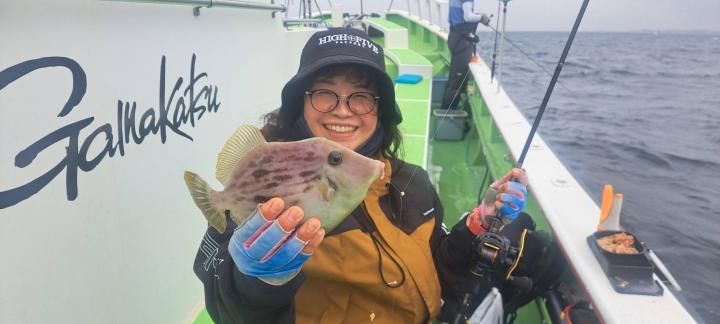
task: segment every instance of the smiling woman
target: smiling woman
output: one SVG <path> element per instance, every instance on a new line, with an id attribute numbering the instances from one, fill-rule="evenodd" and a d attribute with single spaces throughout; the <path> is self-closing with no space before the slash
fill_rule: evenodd
<path id="1" fill-rule="evenodd" d="M 507 196 L 513 196 L 516 215 L 524 205 L 524 195 L 509 191 L 496 197 L 491 212 L 461 221 L 448 233 L 443 227 L 443 208 L 426 172 L 398 158 L 397 149 L 401 142 L 397 125 L 403 120 L 395 99 L 395 86 L 386 71 L 383 50 L 369 39 L 369 35 L 356 29 L 332 28 L 312 34 L 303 50 L 298 72 L 283 88 L 281 109 L 268 115 L 263 135 L 270 141 L 283 142 L 322 137 L 382 163 L 385 176 L 373 181 L 368 190 L 363 189 L 363 200 L 348 214 L 332 215 L 341 222 L 336 226 L 318 218 L 316 211 L 277 197 L 262 202 L 251 215 L 239 215 L 250 220 L 228 225 L 222 233 L 209 227 L 199 251 L 194 270 L 204 285 L 207 310 L 213 320 L 220 323 L 255 322 L 290 323 L 349 322 L 425 323 L 441 314 L 441 294 L 445 303 L 446 317 L 452 315 L 460 301 L 462 287 L 467 286 L 474 236 L 484 231 L 487 215 L 493 214 L 495 206 L 508 206 Z M 326 162 L 332 167 L 343 164 L 345 157 L 330 154 Z M 214 258 L 225 261 L 207 268 L 208 250 L 215 250 Z M 285 191 L 298 182 L 277 180 Z M 503 184 L 511 180 L 509 175 L 498 181 L 498 190 L 505 192 Z M 329 181 L 336 195 L 348 190 Z M 525 175 L 515 168 L 515 177 L 523 180 Z M 525 191 L 523 184 L 517 182 L 518 192 Z M 320 179 L 309 178 L 303 185 Z M 285 171 L 292 168 L 282 167 L 277 171 Z M 307 194 L 316 195 L 311 189 Z"/>
<path id="2" fill-rule="evenodd" d="M 375 95 L 375 87 L 368 83 L 368 72 L 357 66 L 350 65 L 332 70 L 321 70 L 319 74 L 305 98 L 304 103 L 304 118 L 310 130 L 315 136 L 324 137 L 339 143 L 344 146 L 354 150 L 367 141 L 376 130 L 378 121 L 376 108 L 376 101 L 380 98 Z"/>

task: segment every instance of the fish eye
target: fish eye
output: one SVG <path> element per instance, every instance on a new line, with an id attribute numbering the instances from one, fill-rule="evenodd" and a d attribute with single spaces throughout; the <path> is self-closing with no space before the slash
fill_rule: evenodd
<path id="1" fill-rule="evenodd" d="M 333 166 L 336 166 L 341 164 L 342 162 L 342 153 L 339 151 L 331 151 L 329 155 L 328 156 L 328 163 Z"/>

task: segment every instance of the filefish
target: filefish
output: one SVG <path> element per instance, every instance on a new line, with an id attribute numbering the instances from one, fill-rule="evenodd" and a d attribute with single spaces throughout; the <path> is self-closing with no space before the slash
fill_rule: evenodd
<path id="1" fill-rule="evenodd" d="M 215 192 L 205 180 L 193 172 L 185 171 L 184 178 L 193 200 L 202 212 L 210 225 L 222 233 L 227 228 L 225 212 L 229 211 L 231 219 L 240 226 L 258 205 L 274 197 L 283 198 L 286 208 L 295 205 L 304 209 L 304 221 L 311 217 L 319 217 L 322 225 L 328 232 L 338 225 L 362 202 L 372 182 L 383 176 L 384 166 L 382 162 L 368 158 L 330 140 L 318 137 L 292 142 L 267 142 L 258 128 L 246 124 L 238 128 L 228 140 L 218 156 L 216 177 L 224 186 L 224 190 Z"/>

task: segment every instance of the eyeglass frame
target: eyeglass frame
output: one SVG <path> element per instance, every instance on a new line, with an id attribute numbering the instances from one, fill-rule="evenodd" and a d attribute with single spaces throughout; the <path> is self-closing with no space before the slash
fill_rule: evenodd
<path id="1" fill-rule="evenodd" d="M 309 97 L 312 108 L 319 112 L 324 113 L 329 113 L 337 109 L 340 105 L 340 99 L 345 97 L 345 103 L 348 108 L 348 110 L 354 114 L 359 116 L 368 114 L 376 110 L 378 102 L 381 98 L 373 93 L 366 91 L 360 91 L 352 93 L 346 96 L 340 96 L 335 92 L 331 90 L 327 89 L 316 89 L 314 90 L 309 90 L 305 91 L 305 95 Z M 350 105 L 350 97 L 351 97 L 357 94 L 368 94 L 372 96 L 374 100 L 372 109 L 365 113 L 360 114 L 355 112 Z M 322 111 L 315 106 L 312 101 L 312 95 L 320 91 L 325 91 L 334 94 L 336 98 L 336 102 L 335 106 L 331 109 L 326 111 Z"/>

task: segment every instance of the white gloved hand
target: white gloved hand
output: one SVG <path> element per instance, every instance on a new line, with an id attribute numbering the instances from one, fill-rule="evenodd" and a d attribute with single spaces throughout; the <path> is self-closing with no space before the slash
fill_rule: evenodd
<path id="1" fill-rule="evenodd" d="M 480 23 L 484 25 L 488 26 L 490 21 L 490 17 L 487 14 L 483 13 L 481 15 Z"/>

